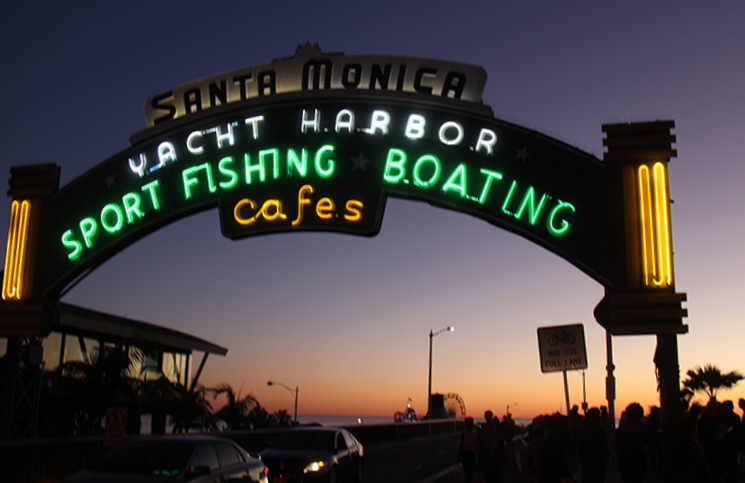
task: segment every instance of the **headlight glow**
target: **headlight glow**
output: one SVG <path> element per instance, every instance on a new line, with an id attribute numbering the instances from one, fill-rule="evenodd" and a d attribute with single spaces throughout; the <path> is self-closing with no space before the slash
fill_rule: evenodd
<path id="1" fill-rule="evenodd" d="M 306 466 L 303 471 L 303 473 L 306 473 L 317 472 L 324 468 L 327 464 L 323 461 L 314 461 Z"/>

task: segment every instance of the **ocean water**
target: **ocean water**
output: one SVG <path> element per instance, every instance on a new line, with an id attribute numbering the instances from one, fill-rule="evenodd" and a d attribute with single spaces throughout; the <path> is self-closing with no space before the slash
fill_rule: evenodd
<path id="1" fill-rule="evenodd" d="M 394 417 L 370 417 L 362 416 L 358 417 L 352 416 L 339 416 L 317 415 L 298 415 L 298 423 L 303 424 L 319 423 L 325 426 L 351 426 L 359 424 L 363 425 L 390 424 L 394 422 Z M 515 419 L 516 425 L 526 427 L 531 424 L 532 419 Z M 475 422 L 478 424 L 484 423 L 477 418 Z"/>
<path id="2" fill-rule="evenodd" d="M 298 415 L 298 422 L 301 424 L 309 424 L 318 423 L 324 426 L 351 426 L 361 424 L 367 425 L 384 424 L 389 424 L 394 422 L 393 416 L 387 417 L 349 416 L 310 415 Z"/>
<path id="3" fill-rule="evenodd" d="M 349 416 L 327 415 L 298 415 L 298 422 L 301 424 L 312 424 L 316 423 L 329 427 L 348 427 L 357 425 L 393 424 L 394 420 L 393 416 L 388 417 L 374 416 Z M 141 419 L 141 434 L 150 434 L 150 414 L 142 414 Z M 533 421 L 530 419 L 515 419 L 516 425 L 526 427 Z M 484 421 L 477 418 L 475 423 L 480 425 Z M 170 424 L 167 430 L 170 431 Z"/>

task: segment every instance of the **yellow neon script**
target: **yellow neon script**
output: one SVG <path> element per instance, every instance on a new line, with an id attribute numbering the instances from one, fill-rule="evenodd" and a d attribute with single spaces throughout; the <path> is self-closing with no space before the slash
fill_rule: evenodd
<path id="1" fill-rule="evenodd" d="M 309 184 L 305 184 L 299 189 L 296 202 L 297 206 L 297 215 L 291 222 L 291 226 L 297 226 L 302 224 L 306 216 L 306 207 L 311 206 L 312 213 L 320 220 L 330 220 L 341 217 L 348 222 L 356 222 L 361 221 L 363 205 L 362 201 L 354 199 L 346 200 L 342 213 L 337 213 L 336 203 L 330 197 L 322 197 L 314 201 L 311 197 L 315 189 Z M 269 198 L 260 203 L 248 198 L 243 198 L 234 205 L 233 215 L 236 222 L 245 226 L 252 225 L 262 219 L 268 222 L 283 221 L 287 220 L 287 214 L 282 200 L 277 198 Z"/>
<path id="2" fill-rule="evenodd" d="M 638 168 L 640 221 L 641 227 L 642 260 L 645 285 L 649 287 L 667 287 L 673 284 L 670 231 L 669 227 L 669 199 L 667 191 L 666 168 L 662 162 L 653 164 L 651 176 L 649 166 L 643 165 Z"/>
<path id="3" fill-rule="evenodd" d="M 28 238 L 30 207 L 30 200 L 14 200 L 12 203 L 4 269 L 2 296 L 3 300 L 21 300 L 23 293 L 23 286 Z"/>

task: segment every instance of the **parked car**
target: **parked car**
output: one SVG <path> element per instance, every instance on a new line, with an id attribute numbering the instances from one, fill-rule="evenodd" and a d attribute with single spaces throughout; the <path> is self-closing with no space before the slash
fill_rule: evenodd
<path id="1" fill-rule="evenodd" d="M 364 463 L 363 445 L 348 431 L 340 428 L 302 427 L 286 431 L 276 438 L 270 447 L 260 453 L 260 457 L 269 469 L 270 483 L 347 482 L 362 482 Z"/>
<path id="2" fill-rule="evenodd" d="M 140 437 L 126 441 L 109 452 L 93 467 L 75 473 L 63 481 L 67 483 L 104 482 L 183 482 L 202 483 L 240 480 L 258 483 L 268 483 L 268 469 L 258 457 L 253 457 L 232 441 L 224 438 L 205 436 L 187 435 L 177 436 Z"/>

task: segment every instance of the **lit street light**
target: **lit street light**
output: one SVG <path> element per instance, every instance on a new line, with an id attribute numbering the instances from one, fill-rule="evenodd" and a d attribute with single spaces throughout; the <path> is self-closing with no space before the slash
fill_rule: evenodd
<path id="1" fill-rule="evenodd" d="M 277 385 L 282 387 L 294 394 L 294 422 L 297 423 L 297 418 L 298 396 L 298 387 L 296 386 L 294 390 L 290 387 L 280 382 L 269 380 L 267 382 L 267 386 Z"/>
<path id="2" fill-rule="evenodd" d="M 428 403 L 427 418 L 431 420 L 431 406 L 432 384 L 432 357 L 433 337 L 445 331 L 453 332 L 455 327 L 449 326 L 434 332 L 431 329 L 429 336 L 429 373 L 428 396 Z"/>

